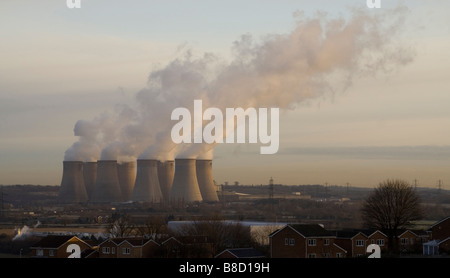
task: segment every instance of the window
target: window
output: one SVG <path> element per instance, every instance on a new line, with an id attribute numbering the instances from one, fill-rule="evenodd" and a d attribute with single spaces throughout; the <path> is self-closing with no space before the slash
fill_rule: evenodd
<path id="1" fill-rule="evenodd" d="M 49 256 L 54 256 L 54 250 L 49 250 Z"/>
<path id="2" fill-rule="evenodd" d="M 126 247 L 122 248 L 122 253 L 126 255 L 129 255 L 130 253 L 130 248 Z"/>
<path id="3" fill-rule="evenodd" d="M 358 247 L 364 246 L 364 240 L 356 240 L 356 246 L 360 246 Z"/>
<path id="4" fill-rule="evenodd" d="M 324 245 L 329 245 L 329 239 L 324 239 Z"/>
<path id="5" fill-rule="evenodd" d="M 102 253 L 105 254 L 109 254 L 110 252 L 110 247 L 103 247 L 102 249 Z"/>
<path id="6" fill-rule="evenodd" d="M 43 256 L 43 249 L 37 249 L 36 251 L 36 255 L 39 256 Z"/>
<path id="7" fill-rule="evenodd" d="M 343 253 L 339 253 L 341 252 L 337 253 L 336 254 L 336 258 L 343 258 Z"/>
<path id="8" fill-rule="evenodd" d="M 324 258 L 330 258 L 331 254 L 330 256 L 330 253 L 323 253 L 322 256 Z"/>
<path id="9" fill-rule="evenodd" d="M 308 256 L 308 258 L 316 258 L 316 254 L 314 253 L 309 253 Z"/>
<path id="10" fill-rule="evenodd" d="M 377 241 L 377 245 L 382 246 L 384 246 L 384 239 L 377 239 L 376 243 Z"/>
<path id="11" fill-rule="evenodd" d="M 408 243 L 408 239 L 406 238 L 401 238 L 401 245 L 407 245 Z"/>
<path id="12" fill-rule="evenodd" d="M 285 238 L 285 245 L 291 245 L 291 246 L 295 245 L 295 239 L 293 238 Z"/>
<path id="13" fill-rule="evenodd" d="M 114 254 L 115 254 L 115 247 L 112 247 L 111 249 L 111 253 Z"/>
<path id="14" fill-rule="evenodd" d="M 308 239 L 308 246 L 316 246 L 316 239 Z"/>

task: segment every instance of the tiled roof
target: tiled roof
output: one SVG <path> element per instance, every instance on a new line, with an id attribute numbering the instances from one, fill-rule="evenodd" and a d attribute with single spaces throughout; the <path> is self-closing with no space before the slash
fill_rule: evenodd
<path id="1" fill-rule="evenodd" d="M 227 249 L 221 253 L 228 252 L 230 253 L 237 258 L 261 258 L 265 256 L 259 251 L 253 248 L 236 248 L 234 249 Z"/>
<path id="2" fill-rule="evenodd" d="M 435 226 L 450 219 L 450 216 L 449 216 L 445 218 L 440 220 L 441 221 L 438 221 L 429 228 L 430 231 Z"/>
<path id="3" fill-rule="evenodd" d="M 333 236 L 335 235 L 331 232 L 323 228 L 321 225 L 317 224 L 291 224 L 293 225 L 288 225 L 302 235 L 306 237 L 317 236 L 315 237 L 328 236 Z"/>
<path id="4" fill-rule="evenodd" d="M 151 239 L 140 237 L 122 237 L 118 238 L 110 238 L 109 240 L 113 242 L 117 245 L 119 245 L 125 241 L 129 242 L 131 245 L 136 246 L 141 246 L 148 242 Z"/>
<path id="5" fill-rule="evenodd" d="M 364 231 L 352 229 L 347 229 L 349 230 L 341 230 L 333 231 L 334 235 L 339 238 L 348 238 L 348 239 L 352 238 L 360 233 L 367 237 L 366 233 L 364 233 Z"/>
<path id="6" fill-rule="evenodd" d="M 31 248 L 57 248 L 68 241 L 75 236 L 71 235 L 47 235 L 47 236 L 43 238 L 39 241 L 31 246 Z"/>

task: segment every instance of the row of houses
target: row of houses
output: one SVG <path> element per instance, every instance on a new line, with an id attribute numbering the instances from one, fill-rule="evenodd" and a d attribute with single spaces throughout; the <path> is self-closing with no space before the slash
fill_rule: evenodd
<path id="1" fill-rule="evenodd" d="M 377 245 L 381 254 L 386 254 L 389 249 L 389 241 L 388 236 L 383 231 L 377 230 L 346 230 L 332 231 L 326 230 L 322 225 L 296 224 L 289 224 L 269 235 L 270 243 L 270 257 L 277 258 L 320 258 L 367 257 L 373 251 L 369 246 L 373 244 Z M 403 254 L 430 256 L 446 255 L 450 255 L 450 216 L 435 223 L 428 230 L 404 230 L 400 231 L 396 238 L 399 251 Z"/>
<path id="2" fill-rule="evenodd" d="M 368 246 L 375 243 L 380 249 L 381 254 L 385 254 L 389 247 L 388 235 L 379 230 L 372 231 L 364 230 L 344 230 L 334 231 L 328 230 L 319 224 L 287 224 L 275 230 L 268 235 L 269 241 L 269 254 L 265 255 L 261 252 L 252 248 L 241 248 L 221 250 L 216 254 L 214 244 L 207 235 L 201 236 L 169 237 L 158 242 L 153 239 L 141 237 L 108 238 L 99 243 L 69 235 L 63 236 L 50 235 L 43 238 L 31 247 L 33 257 L 61 258 L 71 256 L 76 256 L 84 258 L 190 258 L 194 257 L 201 258 L 259 258 L 263 257 L 282 258 L 351 258 L 368 256 Z M 403 230 L 397 235 L 399 250 L 405 254 L 421 254 L 425 256 L 433 256 L 450 254 L 450 216 L 436 223 L 426 230 Z"/>

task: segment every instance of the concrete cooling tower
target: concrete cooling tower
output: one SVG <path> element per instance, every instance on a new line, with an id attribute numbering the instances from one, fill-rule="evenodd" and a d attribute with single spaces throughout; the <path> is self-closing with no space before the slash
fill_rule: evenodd
<path id="1" fill-rule="evenodd" d="M 117 165 L 118 169 L 118 177 L 122 195 L 124 201 L 130 201 L 132 196 L 133 189 L 135 184 L 136 176 L 136 162 L 132 161 L 133 162 L 124 162 L 120 163 Z"/>
<path id="2" fill-rule="evenodd" d="M 86 190 L 83 175 L 83 161 L 63 161 L 63 172 L 62 179 L 57 198 L 58 202 L 65 203 L 76 203 L 85 202 L 88 200 L 88 196 Z"/>
<path id="3" fill-rule="evenodd" d="M 94 186 L 95 186 L 97 175 L 97 162 L 84 162 L 83 167 L 83 171 L 84 181 L 88 198 L 89 199 L 91 199 Z"/>
<path id="4" fill-rule="evenodd" d="M 168 160 L 170 161 L 159 161 L 158 164 L 158 175 L 160 186 L 164 201 L 169 201 L 170 199 L 170 193 L 172 186 L 174 177 L 175 169 L 175 165 L 173 160 Z"/>
<path id="5" fill-rule="evenodd" d="M 204 160 L 198 159 L 200 160 L 196 160 L 196 169 L 197 179 L 199 187 L 202 197 L 203 201 L 208 202 L 215 202 L 219 201 L 216 190 L 215 184 L 213 180 L 212 169 L 212 160 Z"/>
<path id="6" fill-rule="evenodd" d="M 91 202 L 96 203 L 119 202 L 123 201 L 121 190 L 118 177 L 117 162 L 116 160 L 99 160 L 97 167 L 97 178 L 92 195 Z"/>
<path id="7" fill-rule="evenodd" d="M 136 179 L 132 194 L 132 201 L 143 202 L 147 202 L 160 203 L 163 198 L 158 177 L 158 160 L 144 159 L 137 159 L 137 172 Z"/>
<path id="8" fill-rule="evenodd" d="M 182 201 L 188 203 L 198 201 L 202 201 L 202 197 L 197 180 L 196 167 L 196 159 L 175 159 L 175 173 L 173 183 L 171 190 L 170 197 L 171 202 L 177 202 Z"/>

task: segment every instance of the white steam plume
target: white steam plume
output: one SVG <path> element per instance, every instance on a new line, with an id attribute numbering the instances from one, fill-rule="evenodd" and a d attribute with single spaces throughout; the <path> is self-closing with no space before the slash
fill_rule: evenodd
<path id="1" fill-rule="evenodd" d="M 80 121 L 76 125 L 74 134 L 81 137 L 66 153 L 66 159 L 70 156 L 87 160 L 99 155 L 100 150 L 102 159 L 118 159 L 122 157 L 134 157 L 167 160 L 179 156 L 194 158 L 199 156 L 212 158 L 214 144 L 198 144 L 178 145 L 172 142 L 170 132 L 174 124 L 170 119 L 171 111 L 178 107 L 185 107 L 192 110 L 194 99 L 202 99 L 204 107 L 216 107 L 220 109 L 239 107 L 276 107 L 282 109 L 294 109 L 302 102 L 342 91 L 351 86 L 353 79 L 382 72 L 389 72 L 407 64 L 413 60 L 413 52 L 397 40 L 401 34 L 407 12 L 406 7 L 400 7 L 390 10 L 384 8 L 383 13 L 370 13 L 370 9 L 352 10 L 350 18 L 339 17 L 331 18 L 323 13 L 319 13 L 311 19 L 297 12 L 295 28 L 289 33 L 268 35 L 260 41 L 256 41 L 251 35 L 244 35 L 233 44 L 234 57 L 231 62 L 220 61 L 215 55 L 207 53 L 197 58 L 190 51 L 186 51 L 185 55 L 171 62 L 166 66 L 151 73 L 148 80 L 148 86 L 136 94 L 136 107 L 123 109 L 120 117 L 113 119 L 96 119 L 92 122 Z"/>

